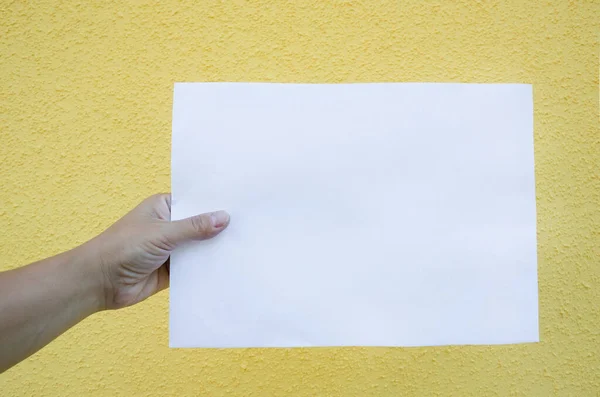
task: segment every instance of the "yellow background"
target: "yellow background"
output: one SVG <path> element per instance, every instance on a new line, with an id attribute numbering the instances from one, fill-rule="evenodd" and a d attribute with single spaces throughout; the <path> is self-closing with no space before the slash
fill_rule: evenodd
<path id="1" fill-rule="evenodd" d="M 600 395 L 600 158 L 598 90 L 600 14 L 599 1 L 422 1 L 199 1 L 195 3 L 99 1 L 3 1 L 0 7 L 0 120 L 0 267 L 6 270 L 70 248 L 97 234 L 147 195 L 169 189 L 172 88 L 175 81 L 379 82 L 389 81 L 478 82 L 521 82 L 534 84 L 541 344 L 487 347 L 176 350 L 168 348 L 168 295 L 167 291 L 133 308 L 93 315 L 34 356 L 0 376 L 1 396 L 230 395 L 320 395 L 595 396 Z"/>

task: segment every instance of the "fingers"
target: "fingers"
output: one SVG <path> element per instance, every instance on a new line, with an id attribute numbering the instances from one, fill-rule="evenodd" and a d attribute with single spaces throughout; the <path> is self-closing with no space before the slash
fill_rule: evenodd
<path id="1" fill-rule="evenodd" d="M 165 229 L 165 236 L 171 243 L 177 245 L 192 240 L 203 240 L 211 238 L 217 235 L 228 226 L 230 217 L 228 213 L 224 211 L 217 211 L 217 212 L 202 214 L 181 220 L 170 222 Z"/>
<path id="2" fill-rule="evenodd" d="M 157 280 L 156 291 L 154 292 L 158 292 L 165 289 L 169 287 L 169 266 L 168 262 L 159 267 L 156 271 L 157 275 Z"/>

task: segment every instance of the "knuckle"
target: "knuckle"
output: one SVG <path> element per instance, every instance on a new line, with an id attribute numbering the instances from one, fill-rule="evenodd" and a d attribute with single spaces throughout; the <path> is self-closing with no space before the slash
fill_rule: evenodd
<path id="1" fill-rule="evenodd" d="M 145 200 L 147 203 L 154 204 L 159 203 L 167 199 L 168 198 L 170 198 L 170 195 L 163 193 L 158 193 L 160 194 L 155 194 L 150 196 Z"/>
<path id="2" fill-rule="evenodd" d="M 143 199 L 139 205 L 140 208 L 142 208 L 146 209 L 154 207 L 157 202 L 158 202 L 159 198 L 157 194 L 154 194 Z"/>
<path id="3" fill-rule="evenodd" d="M 206 236 L 210 234 L 212 227 L 208 217 L 203 215 L 198 215 L 200 216 L 195 216 L 190 218 L 190 222 L 194 232 L 201 236 Z"/>

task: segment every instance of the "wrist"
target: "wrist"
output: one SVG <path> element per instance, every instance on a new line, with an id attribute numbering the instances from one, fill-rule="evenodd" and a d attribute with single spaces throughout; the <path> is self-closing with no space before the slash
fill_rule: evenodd
<path id="1" fill-rule="evenodd" d="M 76 286 L 75 294 L 84 306 L 89 315 L 106 309 L 106 284 L 99 255 L 95 251 L 93 244 L 86 243 L 66 253 L 69 257 L 68 264 L 70 274 L 72 274 Z"/>

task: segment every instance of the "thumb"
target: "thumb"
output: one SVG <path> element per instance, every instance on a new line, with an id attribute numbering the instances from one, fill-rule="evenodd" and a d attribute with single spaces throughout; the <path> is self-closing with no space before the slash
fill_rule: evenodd
<path id="1" fill-rule="evenodd" d="M 166 239 L 175 245 L 192 240 L 203 240 L 211 238 L 218 234 L 228 226 L 230 218 L 228 213 L 224 211 L 216 211 L 218 212 L 207 213 L 176 221 L 170 222 L 164 231 Z"/>

